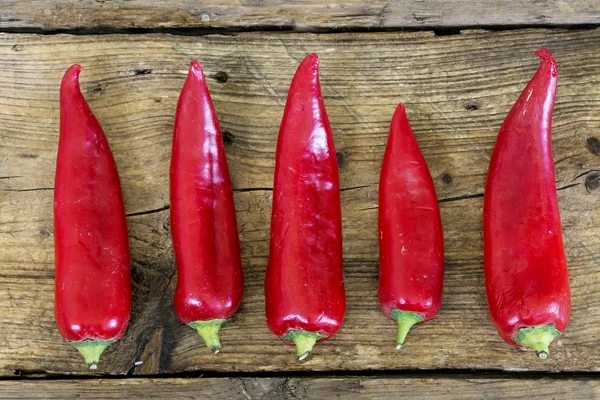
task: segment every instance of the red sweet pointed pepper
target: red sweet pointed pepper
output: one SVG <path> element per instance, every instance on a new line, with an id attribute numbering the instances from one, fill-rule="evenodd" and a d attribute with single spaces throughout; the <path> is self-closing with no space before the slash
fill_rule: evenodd
<path id="1" fill-rule="evenodd" d="M 265 292 L 267 324 L 271 331 L 285 341 L 295 343 L 300 361 L 308 356 L 316 342 L 328 339 L 340 328 L 344 317 L 346 304 L 343 279 L 342 253 L 341 216 L 338 167 L 332 134 L 321 93 L 318 74 L 319 57 L 315 54 L 310 54 L 299 65 L 290 87 L 281 125 L 277 144 L 271 227 L 270 251 L 265 282 Z"/>
<path id="2" fill-rule="evenodd" d="M 80 90 L 78 79 L 81 69 L 80 65 L 74 65 L 65 72 L 60 89 L 60 132 L 54 190 L 55 288 L 55 318 L 60 334 L 82 353 L 91 369 L 96 369 L 101 354 L 108 345 L 121 338 L 127 327 L 131 306 L 131 284 L 127 226 L 120 184 L 115 163 L 103 130 L 91 111 Z"/>
<path id="3" fill-rule="evenodd" d="M 201 66 L 197 61 L 193 61 L 178 102 L 173 137 L 170 176 L 170 221 L 178 276 L 174 302 L 176 313 L 182 322 L 197 330 L 209 348 L 216 354 L 220 351 L 219 329 L 224 322 L 232 316 L 241 304 L 243 293 L 243 274 L 233 194 L 221 131 Z"/>
<path id="4" fill-rule="evenodd" d="M 396 349 L 400 349 L 410 328 L 416 323 L 431 319 L 439 312 L 442 299 L 444 272 L 444 244 L 440 212 L 434 185 L 429 170 L 407 119 L 404 106 L 399 104 L 391 122 L 389 137 L 384 156 L 379 185 L 379 247 L 380 251 L 379 294 L 379 302 L 384 314 L 398 323 L 398 331 Z"/>
<path id="5" fill-rule="evenodd" d="M 541 59 L 538 71 L 529 83 L 509 113 L 499 131 L 490 163 L 484 201 L 484 255 L 486 290 L 491 318 L 498 332 L 505 341 L 516 346 L 532 348 L 540 358 L 547 358 L 549 344 L 565 331 L 570 313 L 570 292 L 557 198 L 554 169 L 551 146 L 551 121 L 558 75 L 555 61 L 549 50 L 541 49 L 535 52 Z"/>

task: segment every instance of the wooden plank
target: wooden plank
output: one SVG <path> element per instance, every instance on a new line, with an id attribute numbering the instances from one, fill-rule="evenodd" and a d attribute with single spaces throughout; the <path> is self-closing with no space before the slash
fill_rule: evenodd
<path id="1" fill-rule="evenodd" d="M 575 25 L 600 23 L 600 3 L 593 0 L 547 0 L 541 1 L 519 0 L 481 0 L 476 3 L 466 0 L 378 0 L 366 2 L 359 0 L 341 0 L 322 2 L 314 0 L 289 1 L 285 0 L 267 1 L 208 0 L 200 2 L 193 0 L 166 0 L 158 2 L 150 0 L 81 0 L 74 2 L 67 0 L 16 0 L 4 5 L 0 13 L 0 28 L 37 29 L 51 30 L 68 29 L 144 28 L 149 29 L 178 28 L 228 28 L 232 29 L 265 28 L 304 30 L 327 29 L 340 30 L 374 28 L 426 28 L 537 25 Z"/>
<path id="2" fill-rule="evenodd" d="M 121 399 L 127 397 L 162 399 L 166 398 L 237 399 L 330 399 L 404 399 L 425 398 L 435 400 L 462 398 L 460 399 L 538 399 L 543 400 L 551 398 L 588 400 L 600 397 L 600 382 L 595 380 L 555 379 L 478 379 L 467 377 L 455 379 L 441 378 L 340 377 L 336 378 L 220 378 L 158 379 L 62 380 L 8 381 L 0 382 L 0 399 L 76 399 L 83 398 L 106 399 Z"/>
<path id="3" fill-rule="evenodd" d="M 600 248 L 599 166 L 600 110 L 600 29 L 580 31 L 526 30 L 499 32 L 468 31 L 460 35 L 439 37 L 431 33 L 342 34 L 334 35 L 245 33 L 234 36 L 181 37 L 166 35 L 45 36 L 0 34 L 0 292 L 0 375 L 11 376 L 16 372 L 88 373 L 78 353 L 59 338 L 53 318 L 52 188 L 58 132 L 58 91 L 61 75 L 71 63 L 83 63 L 82 90 L 107 133 L 121 176 L 130 230 L 134 293 L 131 323 L 125 338 L 105 353 L 99 372 L 115 374 L 207 370 L 222 371 L 385 370 L 449 368 L 572 371 L 600 370 L 600 271 L 598 267 Z M 501 341 L 489 320 L 483 282 L 481 226 L 482 195 L 491 150 L 501 122 L 539 64 L 532 52 L 542 45 L 552 50 L 558 59 L 560 75 L 553 131 L 553 146 L 573 300 L 571 325 L 544 362 Z M 346 285 L 348 306 L 344 327 L 329 341 L 318 345 L 313 356 L 302 364 L 295 359 L 292 347 L 283 344 L 267 330 L 264 318 L 263 281 L 267 257 L 275 143 L 289 82 L 299 62 L 309 50 L 321 54 L 321 81 L 340 163 Z M 203 62 L 225 137 L 239 220 L 245 276 L 245 297 L 241 309 L 222 330 L 223 351 L 216 356 L 209 353 L 193 330 L 181 324 L 173 313 L 172 295 L 176 279 L 168 225 L 168 167 L 174 109 L 190 61 L 197 57 Z M 377 300 L 377 181 L 391 116 L 398 101 L 406 102 L 410 119 L 430 168 L 440 197 L 446 241 L 445 299 L 439 317 L 415 328 L 400 353 L 394 351 L 395 325 L 381 314 Z"/>

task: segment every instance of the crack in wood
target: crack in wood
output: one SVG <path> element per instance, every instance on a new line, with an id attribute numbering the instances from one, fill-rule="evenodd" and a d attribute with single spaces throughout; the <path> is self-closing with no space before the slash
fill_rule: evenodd
<path id="1" fill-rule="evenodd" d="M 250 188 L 234 188 L 231 190 L 235 193 L 251 192 L 260 191 L 273 191 L 273 188 L 267 187 L 252 187 Z"/>
<path id="2" fill-rule="evenodd" d="M 600 172 L 600 170 L 596 169 L 593 169 L 589 170 L 579 174 L 574 178 L 573 177 L 573 181 L 581 177 L 589 174 L 593 172 Z"/>
<path id="3" fill-rule="evenodd" d="M 478 193 L 476 194 L 464 195 L 460 196 L 444 198 L 438 200 L 438 203 L 444 203 L 476 198 L 481 198 L 485 195 L 482 193 Z M 166 205 L 159 208 L 137 212 L 127 213 L 126 216 L 130 217 L 146 215 L 162 212 L 170 209 L 170 205 Z M 273 188 L 240 188 L 232 190 L 235 193 L 239 193 L 261 191 L 273 191 Z M 28 189 L 2 189 L 2 191 L 15 192 L 44 191 L 42 190 L 54 190 L 54 188 L 32 188 Z M 370 187 L 377 184 L 373 183 L 366 185 L 362 185 L 340 189 L 340 192 L 348 191 Z M 557 191 L 565 190 L 580 185 L 580 183 L 573 183 L 557 188 Z M 369 207 L 356 210 L 354 211 L 362 211 L 376 209 L 378 207 Z M 597 170 L 591 170 L 578 175 L 575 179 Z"/>
<path id="4" fill-rule="evenodd" d="M 453 197 L 443 198 L 438 200 L 438 203 L 442 203 L 458 201 L 468 199 L 479 198 L 483 198 L 484 194 L 482 193 L 477 193 L 475 194 L 465 195 Z"/>
<path id="5" fill-rule="evenodd" d="M 378 209 L 378 206 L 371 206 L 373 207 L 369 207 L 353 210 L 354 211 L 365 211 L 374 210 Z"/>
<path id="6" fill-rule="evenodd" d="M 157 213 L 168 210 L 170 209 L 170 205 L 168 205 L 155 209 L 147 210 L 143 211 L 130 213 L 126 214 L 127 217 L 141 216 L 150 214 Z"/>
<path id="7" fill-rule="evenodd" d="M 580 183 L 574 183 L 570 184 L 560 187 L 555 190 L 559 191 L 564 190 L 580 185 Z"/>
<path id="8" fill-rule="evenodd" d="M 253 399 L 251 395 L 248 394 L 246 384 L 243 377 L 239 377 L 238 380 L 241 384 L 242 388 L 242 392 L 246 398 L 246 399 L 251 400 Z"/>
<path id="9" fill-rule="evenodd" d="M 41 191 L 54 190 L 54 187 L 43 187 L 39 188 L 35 188 L 17 189 L 2 189 L 2 191 L 11 192 L 22 192 Z"/>
<path id="10" fill-rule="evenodd" d="M 353 190 L 366 188 L 378 185 L 378 183 L 372 183 L 370 184 L 362 185 L 350 187 L 344 188 L 340 188 L 340 192 L 349 191 Z"/>
<path id="11" fill-rule="evenodd" d="M 442 203 L 458 201 L 468 199 L 479 198 L 483 198 L 485 194 L 481 193 L 475 193 L 477 194 L 466 195 L 453 197 L 443 198 L 438 200 L 438 203 Z M 568 184 L 561 187 L 559 187 L 555 190 L 560 191 L 565 190 L 579 185 L 582 183 L 571 183 L 573 184 Z"/>

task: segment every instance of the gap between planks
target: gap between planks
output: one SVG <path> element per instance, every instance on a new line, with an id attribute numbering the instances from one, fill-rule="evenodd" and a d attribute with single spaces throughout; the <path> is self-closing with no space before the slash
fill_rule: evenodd
<path id="1" fill-rule="evenodd" d="M 476 30 L 495 32 L 529 29 L 574 30 L 592 30 L 600 27 L 600 19 L 598 23 L 574 24 L 550 24 L 538 25 L 532 24 L 498 25 L 450 26 L 433 27 L 429 26 L 420 28 L 410 27 L 396 27 L 392 28 L 366 27 L 357 26 L 353 27 L 329 28 L 283 26 L 274 26 L 266 25 L 246 27 L 217 27 L 203 28 L 199 27 L 189 28 L 126 28 L 104 27 L 76 28 L 55 29 L 31 28 L 0 28 L 0 33 L 17 34 L 55 35 L 66 34 L 82 36 L 89 35 L 110 35 L 114 34 L 133 35 L 142 35 L 165 34 L 176 36 L 195 36 L 199 37 L 213 35 L 226 35 L 234 36 L 240 33 L 257 32 L 287 34 L 296 34 L 300 33 L 330 35 L 353 33 L 400 33 L 433 32 L 435 36 L 445 36 L 460 35 L 463 31 Z"/>
<path id="2" fill-rule="evenodd" d="M 63 0 L 14 0 L 6 4 L 0 17 L 0 27 L 13 30 L 20 29 L 32 33 L 36 30 L 78 29 L 84 31 L 104 31 L 108 29 L 223 29 L 232 31 L 253 30 L 285 30 L 299 32 L 342 31 L 370 31 L 390 29 L 433 29 L 459 27 L 511 26 L 530 27 L 576 26 L 599 23 L 600 9 L 597 2 L 590 0 L 572 0 L 567 3 L 563 0 L 480 0 L 475 8 L 472 1 L 460 0 L 449 2 L 437 0 L 373 0 L 369 2 L 358 0 L 331 0 L 327 2 L 308 0 L 294 2 L 278 0 L 272 1 L 207 0 L 200 2 L 192 0 L 164 0 L 160 2 L 145 0 L 81 0 L 74 2 Z"/>
<path id="3" fill-rule="evenodd" d="M 492 369 L 473 370 L 467 369 L 435 369 L 428 371 L 416 369 L 409 370 L 338 370 L 316 371 L 287 371 L 253 372 L 186 371 L 177 373 L 126 375 L 96 374 L 73 375 L 65 374 L 48 374 L 44 371 L 16 370 L 14 377 L 0 376 L 0 382 L 7 381 L 67 381 L 106 380 L 151 379 L 169 380 L 208 378 L 300 378 L 307 379 L 330 378 L 344 378 L 351 377 L 381 379 L 385 378 L 420 379 L 469 379 L 530 380 L 546 379 L 555 380 L 587 380 L 600 378 L 600 371 L 583 371 L 579 372 L 567 371 L 558 372 L 522 370 L 508 371 Z"/>

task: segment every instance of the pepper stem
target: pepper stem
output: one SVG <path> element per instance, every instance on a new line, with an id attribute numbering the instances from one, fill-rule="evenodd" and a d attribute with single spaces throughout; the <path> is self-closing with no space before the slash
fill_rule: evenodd
<path id="1" fill-rule="evenodd" d="M 305 359 L 310 355 L 315 344 L 319 339 L 325 337 L 318 333 L 313 332 L 301 331 L 291 331 L 286 334 L 282 339 L 291 340 L 295 343 L 298 360 L 301 361 Z"/>
<path id="2" fill-rule="evenodd" d="M 83 341 L 77 341 L 69 342 L 72 346 L 76 348 L 84 357 L 85 361 L 88 366 L 90 370 L 96 370 L 98 366 L 100 356 L 107 347 L 115 341 L 113 340 L 85 340 Z"/>
<path id="3" fill-rule="evenodd" d="M 398 326 L 398 331 L 396 343 L 396 350 L 400 350 L 402 346 L 411 327 L 417 323 L 422 322 L 424 319 L 419 315 L 413 312 L 407 312 L 395 309 L 391 312 L 390 316 L 397 320 Z"/>
<path id="4" fill-rule="evenodd" d="M 190 322 L 188 325 L 194 329 L 196 329 L 199 334 L 203 339 L 207 347 L 215 354 L 219 353 L 221 349 L 220 341 L 218 333 L 223 323 L 226 322 L 226 319 L 211 319 L 213 320 L 202 321 L 198 321 Z"/>
<path id="5" fill-rule="evenodd" d="M 557 330 L 555 326 L 549 323 L 548 325 L 544 325 L 535 327 L 521 328 L 518 332 L 514 340 L 518 344 L 528 347 L 534 350 L 537 356 L 542 359 L 546 359 L 549 354 L 549 346 L 557 337 L 561 335 L 561 332 Z"/>

